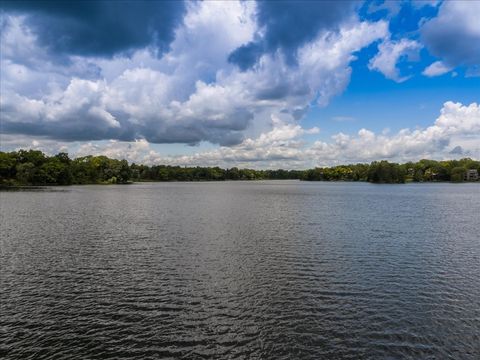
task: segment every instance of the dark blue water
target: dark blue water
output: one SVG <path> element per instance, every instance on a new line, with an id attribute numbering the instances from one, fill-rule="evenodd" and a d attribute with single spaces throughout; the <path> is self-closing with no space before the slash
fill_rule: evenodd
<path id="1" fill-rule="evenodd" d="M 1 192 L 0 275 L 0 358 L 13 359 L 155 359 L 160 358 L 213 359 L 237 358 L 242 359 L 480 359 L 480 184 L 440 184 L 376 185 L 356 183 L 317 183 L 271 181 L 267 182 L 176 183 L 49 188 L 37 191 Z"/>

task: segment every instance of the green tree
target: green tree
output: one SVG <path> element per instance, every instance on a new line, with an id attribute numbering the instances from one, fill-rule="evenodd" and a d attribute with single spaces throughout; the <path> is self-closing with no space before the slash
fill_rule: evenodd
<path id="1" fill-rule="evenodd" d="M 451 181 L 456 182 L 463 182 L 464 180 L 466 169 L 463 167 L 456 167 L 451 170 L 451 176 L 450 174 Z"/>
<path id="2" fill-rule="evenodd" d="M 36 169 L 34 164 L 30 162 L 24 162 L 26 163 L 21 163 L 16 166 L 16 178 L 20 184 L 34 184 Z"/>

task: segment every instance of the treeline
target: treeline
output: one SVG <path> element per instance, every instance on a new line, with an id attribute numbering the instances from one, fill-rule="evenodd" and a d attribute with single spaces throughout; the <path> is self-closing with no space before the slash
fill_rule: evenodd
<path id="1" fill-rule="evenodd" d="M 480 173 L 480 162 L 467 158 L 457 160 L 438 161 L 425 159 L 417 162 L 410 162 L 402 164 L 392 163 L 385 161 L 375 161 L 370 164 L 361 164 L 343 165 L 327 168 L 317 168 L 304 171 L 305 174 L 302 180 L 322 181 L 366 181 L 376 183 L 394 183 L 417 182 L 426 182 L 443 181 L 460 182 L 464 181 L 467 171 L 472 169 Z"/>
<path id="2" fill-rule="evenodd" d="M 459 182 L 464 181 L 467 170 L 473 169 L 480 172 L 480 162 L 467 158 L 459 160 L 440 161 L 424 160 L 402 164 L 392 163 L 385 161 L 376 161 L 369 164 L 357 164 L 301 170 L 265 170 L 239 169 L 235 167 L 228 169 L 222 169 L 218 167 L 187 167 L 158 165 L 150 166 L 134 164 L 130 164 L 125 160 L 111 159 L 105 156 L 88 156 L 70 159 L 67 153 L 62 153 L 52 156 L 47 156 L 40 151 L 32 150 L 21 150 L 16 152 L 0 152 L 0 185 L 7 186 L 30 185 L 110 184 L 122 184 L 138 181 L 179 181 L 242 180 L 281 179 L 296 179 L 310 181 L 365 181 L 377 183 L 403 183 L 409 181 L 419 182 L 440 181 L 448 181 Z"/>
<path id="3" fill-rule="evenodd" d="M 132 172 L 131 167 L 126 160 L 121 160 L 111 159 L 105 156 L 87 156 L 74 159 L 70 159 L 67 153 L 60 153 L 51 157 L 47 156 L 40 151 L 32 150 L 21 150 L 17 152 L 0 152 L 0 184 L 5 185 L 60 185 L 83 184 L 100 184 L 127 183 L 131 181 Z"/>

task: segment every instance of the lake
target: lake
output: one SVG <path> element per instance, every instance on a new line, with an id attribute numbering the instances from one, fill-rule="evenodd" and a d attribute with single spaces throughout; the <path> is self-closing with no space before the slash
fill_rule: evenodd
<path id="1" fill-rule="evenodd" d="M 127 185 L 52 187 L 0 193 L 1 232 L 0 237 L 0 357 L 8 359 L 146 359 L 169 358 L 202 359 L 401 359 L 480 359 L 480 184 L 422 184 L 388 185 L 287 181 L 257 181 L 253 182 L 151 183 Z"/>

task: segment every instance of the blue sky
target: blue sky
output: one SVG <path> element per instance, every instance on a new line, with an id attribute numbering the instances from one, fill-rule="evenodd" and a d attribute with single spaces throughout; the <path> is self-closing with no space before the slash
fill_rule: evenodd
<path id="1" fill-rule="evenodd" d="M 421 74 L 424 68 L 436 60 L 423 50 L 421 60 L 411 65 L 415 70 L 410 70 L 411 78 L 404 82 L 398 83 L 386 78 L 381 73 L 368 70 L 368 61 L 374 54 L 377 48 L 373 47 L 361 52 L 358 56 L 358 60 L 352 63 L 353 72 L 348 86 L 343 93 L 336 97 L 325 107 L 314 106 L 305 119 L 305 124 L 314 125 L 320 120 L 325 123 L 322 128 L 329 132 L 347 131 L 348 132 L 358 130 L 361 126 L 376 131 L 382 131 L 385 127 L 397 131 L 405 127 L 426 126 L 431 125 L 433 119 L 437 118 L 443 104 L 448 101 L 452 101 L 468 104 L 479 101 L 480 95 L 480 77 L 465 77 L 465 69 L 459 68 L 454 71 L 459 75 L 453 76 L 449 73 L 434 77 L 427 77 Z M 351 117 L 342 121 L 335 121 L 336 117 Z"/>
<path id="2" fill-rule="evenodd" d="M 286 1 L 228 2 L 139 1 L 135 2 L 87 1 L 66 2 L 50 1 L 3 1 L 0 6 L 0 92 L 0 149 L 8 151 L 23 148 L 39 149 L 48 153 L 67 151 L 73 156 L 102 154 L 139 163 L 234 166 L 261 168 L 300 168 L 377 160 L 406 161 L 424 158 L 443 159 L 466 157 L 480 158 L 480 1 L 426 1 L 322 1 L 290 2 Z"/>

